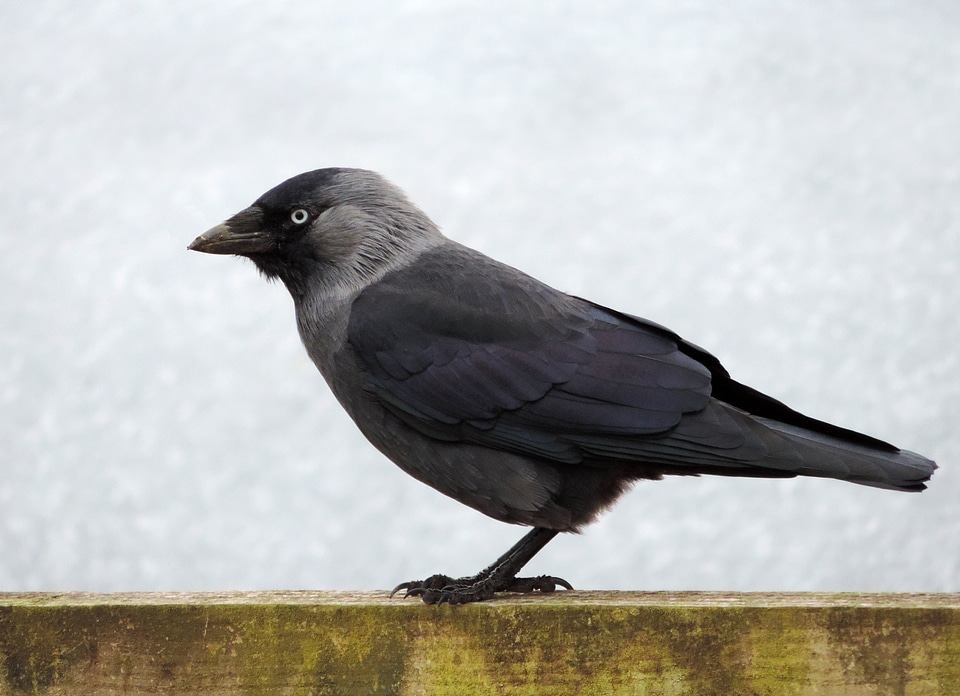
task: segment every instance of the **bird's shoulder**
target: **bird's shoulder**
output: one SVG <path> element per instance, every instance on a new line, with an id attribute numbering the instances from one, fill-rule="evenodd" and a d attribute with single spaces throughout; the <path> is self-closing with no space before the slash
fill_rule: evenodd
<path id="1" fill-rule="evenodd" d="M 509 266 L 453 241 L 424 252 L 411 263 L 393 271 L 361 292 L 352 304 L 349 332 L 352 342 L 366 344 L 450 340 L 458 340 L 473 343 L 503 343 L 519 347 L 539 343 L 549 337 L 569 336 L 592 322 L 583 303 Z"/>

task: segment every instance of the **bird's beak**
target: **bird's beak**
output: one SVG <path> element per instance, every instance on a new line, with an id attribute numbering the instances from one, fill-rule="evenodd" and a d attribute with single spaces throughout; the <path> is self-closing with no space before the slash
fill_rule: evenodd
<path id="1" fill-rule="evenodd" d="M 198 236 L 187 249 L 206 253 L 243 255 L 266 252 L 275 248 L 275 241 L 271 235 L 263 229 L 263 212 L 258 206 L 251 206 L 241 211 L 229 219 Z"/>

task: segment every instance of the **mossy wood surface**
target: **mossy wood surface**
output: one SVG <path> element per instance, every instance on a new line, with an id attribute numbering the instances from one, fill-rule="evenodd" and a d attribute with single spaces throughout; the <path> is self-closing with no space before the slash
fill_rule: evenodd
<path id="1" fill-rule="evenodd" d="M 510 598 L 459 607 L 423 605 L 414 600 L 389 599 L 381 592 L 98 593 L 0 593 L 0 694 L 427 694 L 642 694 L 646 695 L 833 694 L 960 694 L 960 595 L 572 592 L 543 596 Z"/>

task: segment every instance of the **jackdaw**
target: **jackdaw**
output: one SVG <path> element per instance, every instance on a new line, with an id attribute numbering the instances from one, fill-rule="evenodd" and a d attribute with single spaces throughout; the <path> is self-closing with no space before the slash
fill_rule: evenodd
<path id="1" fill-rule="evenodd" d="M 247 256 L 268 279 L 280 279 L 292 295 L 300 337 L 309 355 L 339 401 L 368 440 L 409 475 L 497 520 L 533 527 L 510 551 L 475 576 L 458 579 L 439 574 L 395 587 L 428 603 L 461 603 L 489 599 L 499 592 L 549 592 L 570 583 L 552 576 L 517 578 L 519 570 L 559 532 L 576 532 L 614 502 L 635 481 L 673 475 L 714 475 L 781 478 L 803 475 L 838 479 L 891 490 L 921 491 L 937 466 L 932 461 L 874 438 L 802 415 L 776 400 L 734 380 L 714 356 L 659 324 L 560 292 L 519 271 L 448 239 L 400 190 L 371 170 L 329 168 L 297 175 L 264 194 L 249 207 L 198 237 L 188 248 L 208 253 Z"/>

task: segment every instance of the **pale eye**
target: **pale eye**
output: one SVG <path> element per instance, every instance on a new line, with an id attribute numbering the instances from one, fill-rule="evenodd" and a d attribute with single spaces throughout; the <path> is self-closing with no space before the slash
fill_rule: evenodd
<path id="1" fill-rule="evenodd" d="M 304 224 L 309 218 L 309 214 L 307 210 L 300 208 L 302 209 L 297 209 L 292 212 L 290 218 L 293 223 L 299 225 Z"/>

